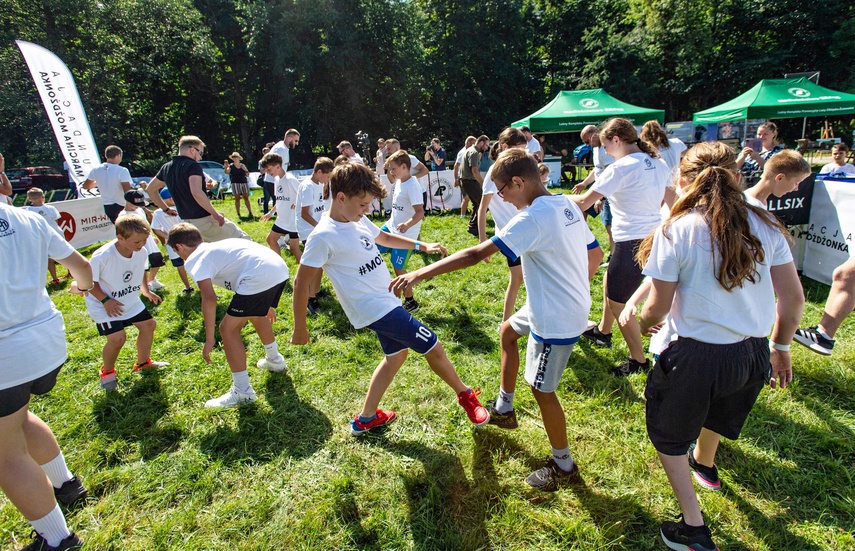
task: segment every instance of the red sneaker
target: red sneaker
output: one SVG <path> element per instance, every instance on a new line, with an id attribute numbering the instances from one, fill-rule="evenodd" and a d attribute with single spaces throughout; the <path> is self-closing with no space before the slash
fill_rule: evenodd
<path id="1" fill-rule="evenodd" d="M 378 410 L 376 412 L 376 417 L 367 423 L 360 423 L 358 414 L 351 422 L 351 430 L 353 435 L 357 436 L 374 429 L 385 426 L 396 418 L 396 413 L 391 410 Z"/>
<path id="2" fill-rule="evenodd" d="M 478 398 L 480 394 L 480 389 L 469 389 L 466 391 L 462 392 L 457 395 L 458 402 L 465 410 L 471 422 L 478 426 L 486 425 L 490 420 L 490 416 L 487 410 L 481 404 Z"/>

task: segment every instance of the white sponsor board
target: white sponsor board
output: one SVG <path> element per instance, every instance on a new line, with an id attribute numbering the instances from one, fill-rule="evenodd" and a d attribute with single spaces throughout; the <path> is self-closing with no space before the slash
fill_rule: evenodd
<path id="1" fill-rule="evenodd" d="M 442 210 L 459 209 L 462 200 L 461 187 L 454 187 L 454 180 L 453 171 L 449 170 L 442 171 L 432 171 L 428 173 L 428 207 L 432 210 Z"/>
<path id="2" fill-rule="evenodd" d="M 115 227 L 106 215 L 100 198 L 89 198 L 49 203 L 59 211 L 60 217 L 57 222 L 67 241 L 77 249 L 96 243 L 110 240 L 115 237 Z"/>
<path id="3" fill-rule="evenodd" d="M 852 240 L 855 230 L 855 180 L 851 179 L 822 180 L 817 180 L 814 187 L 809 224 L 796 230 L 795 236 L 805 241 L 803 272 L 807 277 L 831 285 L 833 270 L 851 257 Z"/>
<path id="4" fill-rule="evenodd" d="M 79 95 L 71 72 L 61 59 L 45 48 L 29 42 L 16 41 L 28 66 L 34 82 L 46 110 L 60 148 L 69 167 L 69 173 L 79 187 L 84 182 L 92 168 L 100 164 L 100 157 Z"/>

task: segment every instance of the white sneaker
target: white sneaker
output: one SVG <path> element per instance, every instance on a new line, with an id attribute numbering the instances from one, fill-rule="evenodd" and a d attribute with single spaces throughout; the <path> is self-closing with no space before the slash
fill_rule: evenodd
<path id="1" fill-rule="evenodd" d="M 149 282 L 149 290 L 153 292 L 164 288 L 165 286 L 160 282 L 156 279 L 154 279 Z"/>
<path id="2" fill-rule="evenodd" d="M 267 370 L 271 372 L 280 372 L 284 371 L 287 367 L 286 361 L 280 353 L 276 360 L 272 361 L 266 358 L 259 359 L 256 365 L 259 369 L 263 369 Z"/>
<path id="3" fill-rule="evenodd" d="M 232 386 L 228 392 L 220 397 L 209 400 L 205 403 L 205 408 L 210 409 L 230 409 L 238 406 L 242 404 L 247 404 L 255 401 L 257 398 L 255 391 L 250 387 L 249 392 L 243 392 Z"/>
<path id="4" fill-rule="evenodd" d="M 282 236 L 278 238 L 277 242 L 280 248 L 286 248 L 289 246 L 289 242 L 290 242 L 289 236 Z"/>

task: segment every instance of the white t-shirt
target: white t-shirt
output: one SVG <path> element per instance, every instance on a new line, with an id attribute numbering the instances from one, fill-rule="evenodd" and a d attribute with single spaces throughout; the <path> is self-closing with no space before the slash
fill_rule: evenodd
<path id="1" fill-rule="evenodd" d="M 339 222 L 326 215 L 320 222 L 307 241 L 300 264 L 323 269 L 333 286 L 343 310 L 354 327 L 358 329 L 370 325 L 401 305 L 401 300 L 388 290 L 391 279 L 388 268 L 376 246 L 375 239 L 380 232 L 379 228 L 363 217 L 359 222 Z"/>
<path id="2" fill-rule="evenodd" d="M 398 181 L 395 185 L 392 196 L 392 201 L 391 216 L 386 225 L 387 229 L 393 234 L 402 235 L 411 239 L 417 239 L 420 231 L 421 224 L 423 219 L 419 221 L 402 234 L 397 230 L 397 226 L 405 222 L 413 217 L 415 213 L 414 205 L 422 206 L 422 189 L 415 177 L 411 177 L 403 182 Z"/>
<path id="3" fill-rule="evenodd" d="M 748 194 L 746 191 L 744 194 L 745 198 L 748 203 L 763 209 L 766 210 L 768 209 L 768 206 L 758 199 Z"/>
<path id="4" fill-rule="evenodd" d="M 300 184 L 297 195 L 296 206 L 296 226 L 300 241 L 305 241 L 312 232 L 314 227 L 302 218 L 302 208 L 307 206 L 311 207 L 310 211 L 313 219 L 318 222 L 325 212 L 326 204 L 323 198 L 323 185 L 314 183 L 310 177 L 306 177 Z"/>
<path id="5" fill-rule="evenodd" d="M 275 177 L 274 190 L 274 194 L 276 198 L 276 216 L 275 225 L 290 232 L 297 232 L 296 219 L 296 211 L 295 206 L 300 185 L 300 181 L 291 174 L 286 173 L 284 177 Z"/>
<path id="6" fill-rule="evenodd" d="M 669 169 L 662 159 L 654 159 L 643 153 L 632 153 L 609 165 L 596 180 L 590 189 L 608 198 L 613 216 L 612 227 L 612 235 L 615 242 L 623 242 L 643 238 L 650 234 L 660 223 L 660 209 L 666 188 L 669 184 Z"/>
<path id="7" fill-rule="evenodd" d="M 274 153 L 280 155 L 282 159 L 282 169 L 287 171 L 290 160 L 290 150 L 285 144 L 283 140 L 276 143 L 268 153 Z M 264 181 L 267 182 L 275 182 L 275 177 L 269 174 L 265 174 Z"/>
<path id="8" fill-rule="evenodd" d="M 117 240 L 114 239 L 97 249 L 90 259 L 93 275 L 93 280 L 98 283 L 102 291 L 122 304 L 123 312 L 119 317 L 109 317 L 103 304 L 91 294 L 86 297 L 85 301 L 89 314 L 96 323 L 104 323 L 129 319 L 142 312 L 145 307 L 140 298 L 139 294 L 141 290 L 148 261 L 147 253 L 145 249 L 133 252 L 131 257 L 127 258 L 121 255 L 116 246 Z"/>
<path id="9" fill-rule="evenodd" d="M 184 221 L 178 216 L 172 216 L 160 209 L 153 212 L 151 225 L 152 229 L 160 231 L 168 235 L 169 231 L 176 225 Z M 180 258 L 177 254 L 168 244 L 166 247 L 167 253 L 169 258 L 174 260 Z"/>
<path id="10" fill-rule="evenodd" d="M 754 212 L 748 211 L 751 232 L 762 242 L 765 255 L 763 263 L 757 264 L 756 282 L 744 281 L 743 286 L 726 291 L 716 279 L 716 264 L 721 260 L 717 250 L 714 261 L 708 225 L 700 215 L 692 213 L 677 220 L 667 229 L 670 239 L 664 237 L 661 229 L 655 232 L 651 256 L 643 270 L 644 274 L 658 280 L 678 283 L 671 313 L 677 335 L 708 343 L 721 344 L 735 343 L 750 337 L 764 337 L 768 335 L 776 314 L 775 297 L 770 274 L 770 268 L 792 262 L 792 256 L 785 237 L 778 229 L 765 223 Z"/>
<path id="11" fill-rule="evenodd" d="M 149 254 L 160 252 L 157 242 L 152 234 L 150 232 L 145 245 L 145 251 Z M 130 211 L 126 209 L 119 212 L 119 217 L 126 215 L 137 216 L 149 222 L 146 217 L 142 208 L 138 208 L 135 210 Z"/>
<path id="12" fill-rule="evenodd" d="M 514 205 L 504 200 L 498 196 L 498 189 L 491 176 L 492 174 L 493 165 L 491 165 L 484 178 L 483 187 L 483 195 L 496 195 L 490 201 L 488 208 L 492 215 L 495 223 L 495 230 L 498 231 L 508 224 L 509 221 L 520 212 Z"/>
<path id="13" fill-rule="evenodd" d="M 540 144 L 536 138 L 533 137 L 527 142 L 526 149 L 527 152 L 533 155 L 541 151 L 541 148 Z"/>
<path id="14" fill-rule="evenodd" d="M 687 146 L 682 141 L 677 138 L 669 138 L 670 147 L 658 149 L 662 160 L 665 162 L 669 169 L 672 176 L 679 170 L 679 165 L 682 152 L 686 150 Z"/>
<path id="15" fill-rule="evenodd" d="M 455 164 L 459 164 L 461 163 L 463 159 L 463 155 L 464 155 L 467 148 L 463 146 L 459 151 L 456 156 Z"/>
<path id="16" fill-rule="evenodd" d="M 840 177 L 851 178 L 855 177 L 855 166 L 849 163 L 845 163 L 842 167 L 832 162 L 823 166 L 819 173 L 819 174 L 834 178 L 835 177 Z"/>
<path id="17" fill-rule="evenodd" d="M 607 166 L 612 164 L 616 161 L 612 156 L 607 154 L 603 145 L 596 148 L 593 148 L 592 157 L 594 168 L 595 179 L 598 179 Z"/>
<path id="18" fill-rule="evenodd" d="M 103 205 L 125 205 L 124 195 L 125 191 L 120 184 L 124 182 L 130 184 L 132 180 L 128 169 L 117 164 L 106 162 L 92 169 L 89 174 L 87 179 L 96 181 Z"/>
<path id="19" fill-rule="evenodd" d="M 45 288 L 45 277 L 48 257 L 57 260 L 66 259 L 75 250 L 59 233 L 52 230 L 44 218 L 34 213 L 12 207 L 0 202 L 0 264 L 9 272 L 0 282 L 0 390 L 16 386 L 45 375 L 60 366 L 67 358 L 66 345 L 62 315 L 53 305 Z"/>
<path id="20" fill-rule="evenodd" d="M 527 208 L 519 213 L 492 238 L 503 253 L 511 259 L 521 257 L 524 282 L 527 290 L 526 304 L 531 315 L 531 332 L 535 339 L 554 344 L 571 344 L 566 339 L 575 339 L 586 330 L 591 301 L 588 273 L 588 249 L 597 246 L 597 242 L 584 220 L 584 216 L 576 204 L 564 195 L 540 196 Z"/>
<path id="21" fill-rule="evenodd" d="M 27 209 L 40 215 L 45 218 L 51 228 L 55 230 L 59 233 L 64 236 L 57 223 L 60 216 L 58 211 L 55 207 L 45 204 L 40 206 L 28 206 Z"/>
<path id="22" fill-rule="evenodd" d="M 364 165 L 365 163 L 361 156 L 357 153 L 353 153 L 355 154 L 349 158 L 349 162 L 353 162 L 362 164 Z"/>
<path id="23" fill-rule="evenodd" d="M 185 261 L 185 266 L 189 275 L 197 282 L 209 279 L 216 285 L 241 295 L 253 295 L 267 290 L 289 279 L 288 266 L 283 259 L 268 247 L 245 239 L 230 238 L 210 243 L 201 243 Z"/>

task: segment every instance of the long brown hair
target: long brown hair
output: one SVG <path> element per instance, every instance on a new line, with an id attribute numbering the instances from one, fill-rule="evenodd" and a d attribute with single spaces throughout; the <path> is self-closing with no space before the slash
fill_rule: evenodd
<path id="1" fill-rule="evenodd" d="M 659 158 L 660 156 L 658 151 L 655 147 L 640 139 L 631 121 L 623 118 L 613 118 L 606 121 L 600 128 L 599 133 L 601 141 L 609 140 L 616 136 L 623 142 L 637 145 L 642 151 L 652 158 Z"/>
<path id="2" fill-rule="evenodd" d="M 640 135 L 640 139 L 660 149 L 669 149 L 671 146 L 666 133 L 657 120 L 646 121 L 642 128 Z"/>
<path id="3" fill-rule="evenodd" d="M 693 212 L 703 217 L 709 228 L 714 255 L 717 250 L 719 255 L 717 279 L 724 289 L 729 291 L 737 287 L 742 287 L 745 281 L 756 283 L 757 271 L 756 264 L 763 262 L 765 255 L 761 241 L 751 233 L 749 222 L 749 210 L 754 212 L 767 224 L 787 234 L 785 228 L 766 210 L 747 203 L 738 181 L 736 169 L 736 153 L 731 147 L 719 142 L 706 142 L 695 146 L 687 152 L 680 165 L 681 177 L 691 183 L 673 206 L 669 218 L 662 225 L 660 230 L 665 238 L 671 239 L 667 230 L 674 221 Z M 643 240 L 636 257 L 639 264 L 644 265 L 649 257 L 655 232 Z"/>

